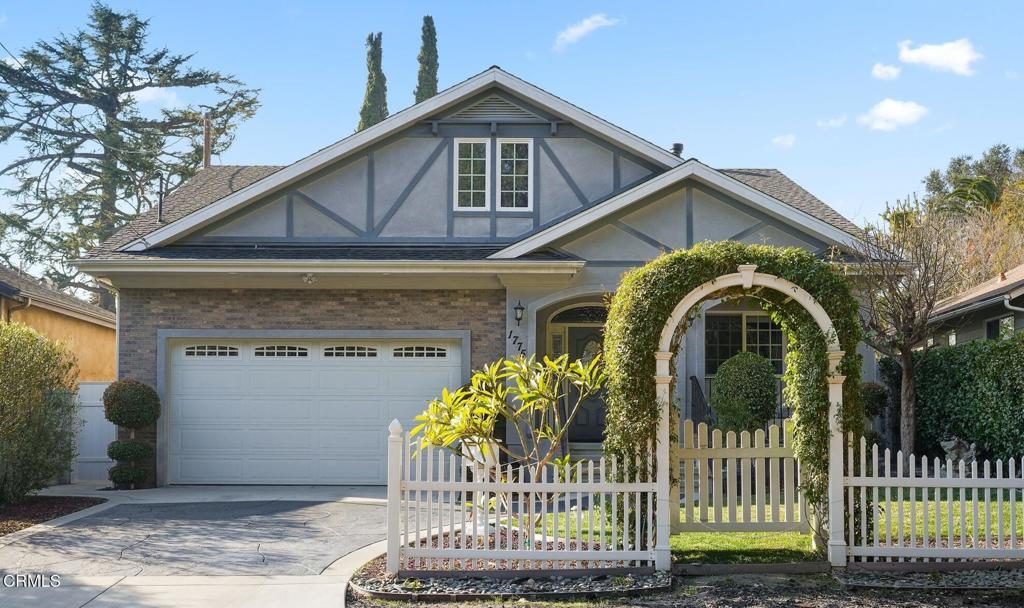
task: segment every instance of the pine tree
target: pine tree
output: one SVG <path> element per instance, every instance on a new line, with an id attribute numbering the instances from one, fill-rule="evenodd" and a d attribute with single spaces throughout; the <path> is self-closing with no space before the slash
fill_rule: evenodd
<path id="1" fill-rule="evenodd" d="M 421 48 L 418 58 L 419 65 L 417 86 L 414 92 L 416 104 L 437 94 L 438 80 L 437 74 L 438 68 L 438 60 L 436 32 L 432 16 L 428 15 L 423 18 L 421 41 Z"/>
<path id="2" fill-rule="evenodd" d="M 388 116 L 386 79 L 382 67 L 382 35 L 379 31 L 376 35 L 372 33 L 368 35 L 366 44 L 367 50 L 367 85 L 363 104 L 360 113 L 360 119 L 357 130 L 363 130 L 382 121 Z"/>
<path id="3" fill-rule="evenodd" d="M 0 164 L 0 175 L 9 185 L 0 192 L 14 201 L 9 212 L 0 212 L 0 260 L 15 267 L 36 267 L 59 287 L 91 291 L 108 308 L 114 304 L 110 292 L 79 273 L 72 262 L 156 202 L 162 178 L 172 188 L 196 173 L 202 163 L 203 114 L 211 113 L 214 129 L 213 154 L 221 153 L 231 145 L 237 124 L 252 116 L 258 107 L 257 92 L 230 75 L 190 66 L 191 55 L 180 55 L 147 44 L 149 22 L 130 12 L 117 12 L 98 1 L 91 9 L 88 24 L 79 31 L 36 43 L 8 61 L 0 61 L 0 145 L 11 146 L 13 155 Z M 186 104 L 176 96 L 184 89 L 186 98 L 203 99 L 202 103 Z M 161 108 L 152 101 L 164 101 Z"/>

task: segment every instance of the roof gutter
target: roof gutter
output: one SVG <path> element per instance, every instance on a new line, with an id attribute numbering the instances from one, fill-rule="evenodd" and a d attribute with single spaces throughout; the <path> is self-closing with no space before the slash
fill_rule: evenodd
<path id="1" fill-rule="evenodd" d="M 142 273 L 197 273 L 212 274 L 221 273 L 272 274 L 316 271 L 322 273 L 347 274 L 428 274 L 447 273 L 480 274 L 506 273 L 547 274 L 574 274 L 586 266 L 583 260 L 538 261 L 534 260 L 465 260 L 443 261 L 413 260 L 234 260 L 183 260 L 167 261 L 145 260 L 99 260 L 83 259 L 74 262 L 81 270 L 94 275 L 129 272 Z"/>
<path id="2" fill-rule="evenodd" d="M 929 322 L 936 323 L 980 309 L 990 305 L 999 303 L 1003 296 L 993 296 L 962 307 L 956 308 L 943 312 L 932 317 Z"/>
<path id="3" fill-rule="evenodd" d="M 1011 311 L 1024 313 L 1024 307 L 1015 306 L 1010 303 L 1012 298 L 1010 294 L 1004 294 L 1003 301 L 1005 308 Z"/>

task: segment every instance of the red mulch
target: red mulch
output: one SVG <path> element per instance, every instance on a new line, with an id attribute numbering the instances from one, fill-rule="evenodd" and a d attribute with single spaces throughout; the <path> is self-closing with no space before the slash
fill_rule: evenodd
<path id="1" fill-rule="evenodd" d="M 21 503 L 14 505 L 0 505 L 0 536 L 12 533 L 39 523 L 45 522 L 107 501 L 101 498 L 80 497 L 34 496 Z"/>

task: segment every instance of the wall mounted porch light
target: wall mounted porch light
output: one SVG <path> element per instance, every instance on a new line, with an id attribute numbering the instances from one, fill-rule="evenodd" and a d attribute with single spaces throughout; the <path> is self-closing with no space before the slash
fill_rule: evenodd
<path id="1" fill-rule="evenodd" d="M 514 313 L 514 317 L 518 327 L 522 321 L 525 309 L 520 300 L 513 308 Z"/>

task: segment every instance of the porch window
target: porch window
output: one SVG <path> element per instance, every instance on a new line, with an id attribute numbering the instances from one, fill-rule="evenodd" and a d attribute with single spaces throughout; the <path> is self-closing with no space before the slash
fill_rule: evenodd
<path id="1" fill-rule="evenodd" d="M 772 321 L 769 315 L 758 313 L 743 313 L 739 314 L 707 314 L 705 321 L 705 373 L 709 376 L 714 376 L 723 362 L 742 351 L 754 352 L 771 362 L 777 376 L 783 373 L 784 358 L 783 335 L 781 327 Z"/>
<path id="2" fill-rule="evenodd" d="M 499 139 L 497 143 L 499 151 L 500 183 L 499 207 L 503 209 L 530 210 L 532 205 L 531 196 L 531 187 L 530 160 L 532 156 L 532 140 L 526 139 Z"/>
<path id="3" fill-rule="evenodd" d="M 456 153 L 455 174 L 455 210 L 486 210 L 489 206 L 489 178 L 488 155 L 489 139 L 479 139 L 457 138 L 455 142 Z"/>

